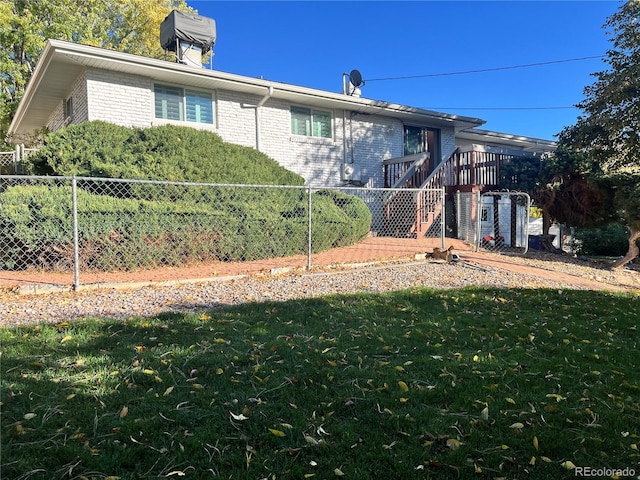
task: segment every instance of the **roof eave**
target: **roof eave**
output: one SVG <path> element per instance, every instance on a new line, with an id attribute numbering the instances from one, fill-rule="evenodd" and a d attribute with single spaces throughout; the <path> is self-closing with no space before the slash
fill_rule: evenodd
<path id="1" fill-rule="evenodd" d="M 336 109 L 346 109 L 364 114 L 388 116 L 419 125 L 450 126 L 459 131 L 479 126 L 486 122 L 481 119 L 449 114 L 365 98 L 348 96 L 343 94 L 305 87 L 183 65 L 183 64 L 58 40 L 49 40 L 46 45 L 9 128 L 9 136 L 17 138 L 32 133 L 36 123 L 45 124 L 49 119 L 40 117 L 36 120 L 32 114 L 32 121 L 26 121 L 26 117 L 36 97 L 45 98 L 47 93 L 43 91 L 42 82 L 49 70 L 61 65 L 75 65 L 81 68 L 105 69 L 149 77 L 156 80 L 213 89 L 224 89 L 262 96 L 272 87 L 272 98 Z M 70 76 L 78 73 L 66 68 L 62 70 Z M 73 79 L 69 77 L 69 87 Z"/>

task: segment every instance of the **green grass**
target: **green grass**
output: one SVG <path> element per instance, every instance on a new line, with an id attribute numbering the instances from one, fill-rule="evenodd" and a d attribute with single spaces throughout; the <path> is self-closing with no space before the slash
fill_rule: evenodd
<path id="1" fill-rule="evenodd" d="M 576 478 L 569 466 L 640 470 L 640 354 L 638 350 L 639 296 L 577 291 L 472 289 L 445 291 L 422 289 L 384 294 L 366 294 L 284 302 L 252 304 L 193 314 L 167 314 L 152 318 L 131 318 L 124 321 L 98 320 L 2 329 L 2 479 L 140 479 L 157 478 L 316 479 L 499 478 Z"/>

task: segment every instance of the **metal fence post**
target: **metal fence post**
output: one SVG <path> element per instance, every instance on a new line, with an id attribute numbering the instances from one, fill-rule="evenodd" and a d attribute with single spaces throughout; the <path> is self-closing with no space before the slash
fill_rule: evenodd
<path id="1" fill-rule="evenodd" d="M 476 210 L 475 223 L 475 237 L 474 239 L 476 250 L 478 250 L 480 246 L 481 240 L 481 233 L 482 211 L 482 196 L 480 191 L 472 193 L 475 201 Z"/>
<path id="2" fill-rule="evenodd" d="M 446 229 L 446 220 L 445 189 L 444 185 L 440 190 L 441 217 L 441 248 L 443 251 L 446 247 L 445 245 Z"/>
<path id="3" fill-rule="evenodd" d="M 308 189 L 308 246 L 307 244 L 308 252 L 307 265 L 307 269 L 310 270 L 312 265 L 311 257 L 312 253 L 312 204 L 312 193 L 311 186 L 309 186 Z"/>
<path id="4" fill-rule="evenodd" d="M 460 190 L 456 190 L 456 198 L 454 206 L 455 210 L 456 218 L 456 235 L 459 239 L 460 237 L 461 223 L 461 194 Z"/>
<path id="5" fill-rule="evenodd" d="M 79 272 L 79 252 L 78 229 L 77 199 L 77 184 L 76 177 L 72 176 L 72 205 L 73 227 L 73 252 L 74 258 L 73 262 L 74 268 L 74 290 L 77 291 L 80 285 Z"/>

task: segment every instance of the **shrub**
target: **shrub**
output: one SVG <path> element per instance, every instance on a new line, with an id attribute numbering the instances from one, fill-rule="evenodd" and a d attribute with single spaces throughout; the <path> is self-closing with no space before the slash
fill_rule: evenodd
<path id="1" fill-rule="evenodd" d="M 629 231 L 623 226 L 617 223 L 613 223 L 602 227 L 596 228 L 575 228 L 575 241 L 576 254 L 592 256 L 612 256 L 616 257 L 625 255 L 629 246 Z"/>
<path id="2" fill-rule="evenodd" d="M 169 265 L 173 266 L 206 261 L 241 261 L 280 257 L 306 253 L 308 224 L 306 211 L 308 203 L 305 190 L 248 188 L 244 195 L 237 192 L 238 187 L 202 187 L 208 194 L 197 196 L 197 200 L 164 200 L 120 199 L 107 195 L 99 195 L 79 188 L 77 192 L 79 236 L 79 259 L 81 268 L 102 270 L 129 269 Z M 33 266 L 50 269 L 69 269 L 73 263 L 73 230 L 71 206 L 71 187 L 15 186 L 6 189 L 0 197 L 0 244 L 7 246 L 0 253 L 0 268 L 18 269 Z M 337 192 L 318 192 L 312 200 L 314 228 L 312 236 L 314 251 L 354 243 L 368 233 L 372 215 L 362 200 Z"/>
<path id="3" fill-rule="evenodd" d="M 187 182 L 286 185 L 303 185 L 304 179 L 298 175 L 285 169 L 267 156 L 251 148 L 225 143 L 215 133 L 182 126 L 168 125 L 151 127 L 143 129 L 133 129 L 100 121 L 93 121 L 73 125 L 47 135 L 41 148 L 29 156 L 30 170 L 34 174 L 101 177 L 125 179 L 139 179 Z"/>
<path id="4" fill-rule="evenodd" d="M 46 136 L 43 147 L 29 156 L 31 172 L 40 174 L 171 181 L 177 184 L 151 184 L 142 182 L 78 181 L 78 209 L 80 260 L 82 268 L 115 269 L 143 266 L 176 265 L 198 261 L 239 261 L 278 257 L 306 253 L 308 240 L 308 196 L 304 189 L 247 187 L 252 184 L 301 186 L 305 181 L 255 149 L 225 143 L 215 133 L 171 125 L 140 129 L 133 129 L 97 121 L 70 126 Z M 70 187 L 10 187 L 0 197 L 3 208 L 0 214 L 0 244 L 12 246 L 0 254 L 0 268 L 25 268 L 32 265 L 48 268 L 70 267 L 73 257 Z M 315 252 L 338 246 L 349 245 L 362 239 L 370 229 L 371 213 L 361 198 L 325 189 L 312 195 L 312 245 Z M 236 187 L 184 185 L 178 182 L 213 184 L 242 184 Z"/>

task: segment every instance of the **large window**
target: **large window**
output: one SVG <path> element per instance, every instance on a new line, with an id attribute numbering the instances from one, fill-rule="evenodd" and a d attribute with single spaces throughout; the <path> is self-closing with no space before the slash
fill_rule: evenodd
<path id="1" fill-rule="evenodd" d="M 213 111 L 211 94 L 206 92 L 187 90 L 177 87 L 161 85 L 155 85 L 155 117 L 168 120 L 184 121 L 209 124 L 213 124 Z"/>
<path id="2" fill-rule="evenodd" d="M 330 113 L 325 111 L 320 111 L 307 108 L 297 107 L 291 107 L 291 133 L 295 135 L 308 136 L 324 138 L 332 138 L 332 118 Z"/>

